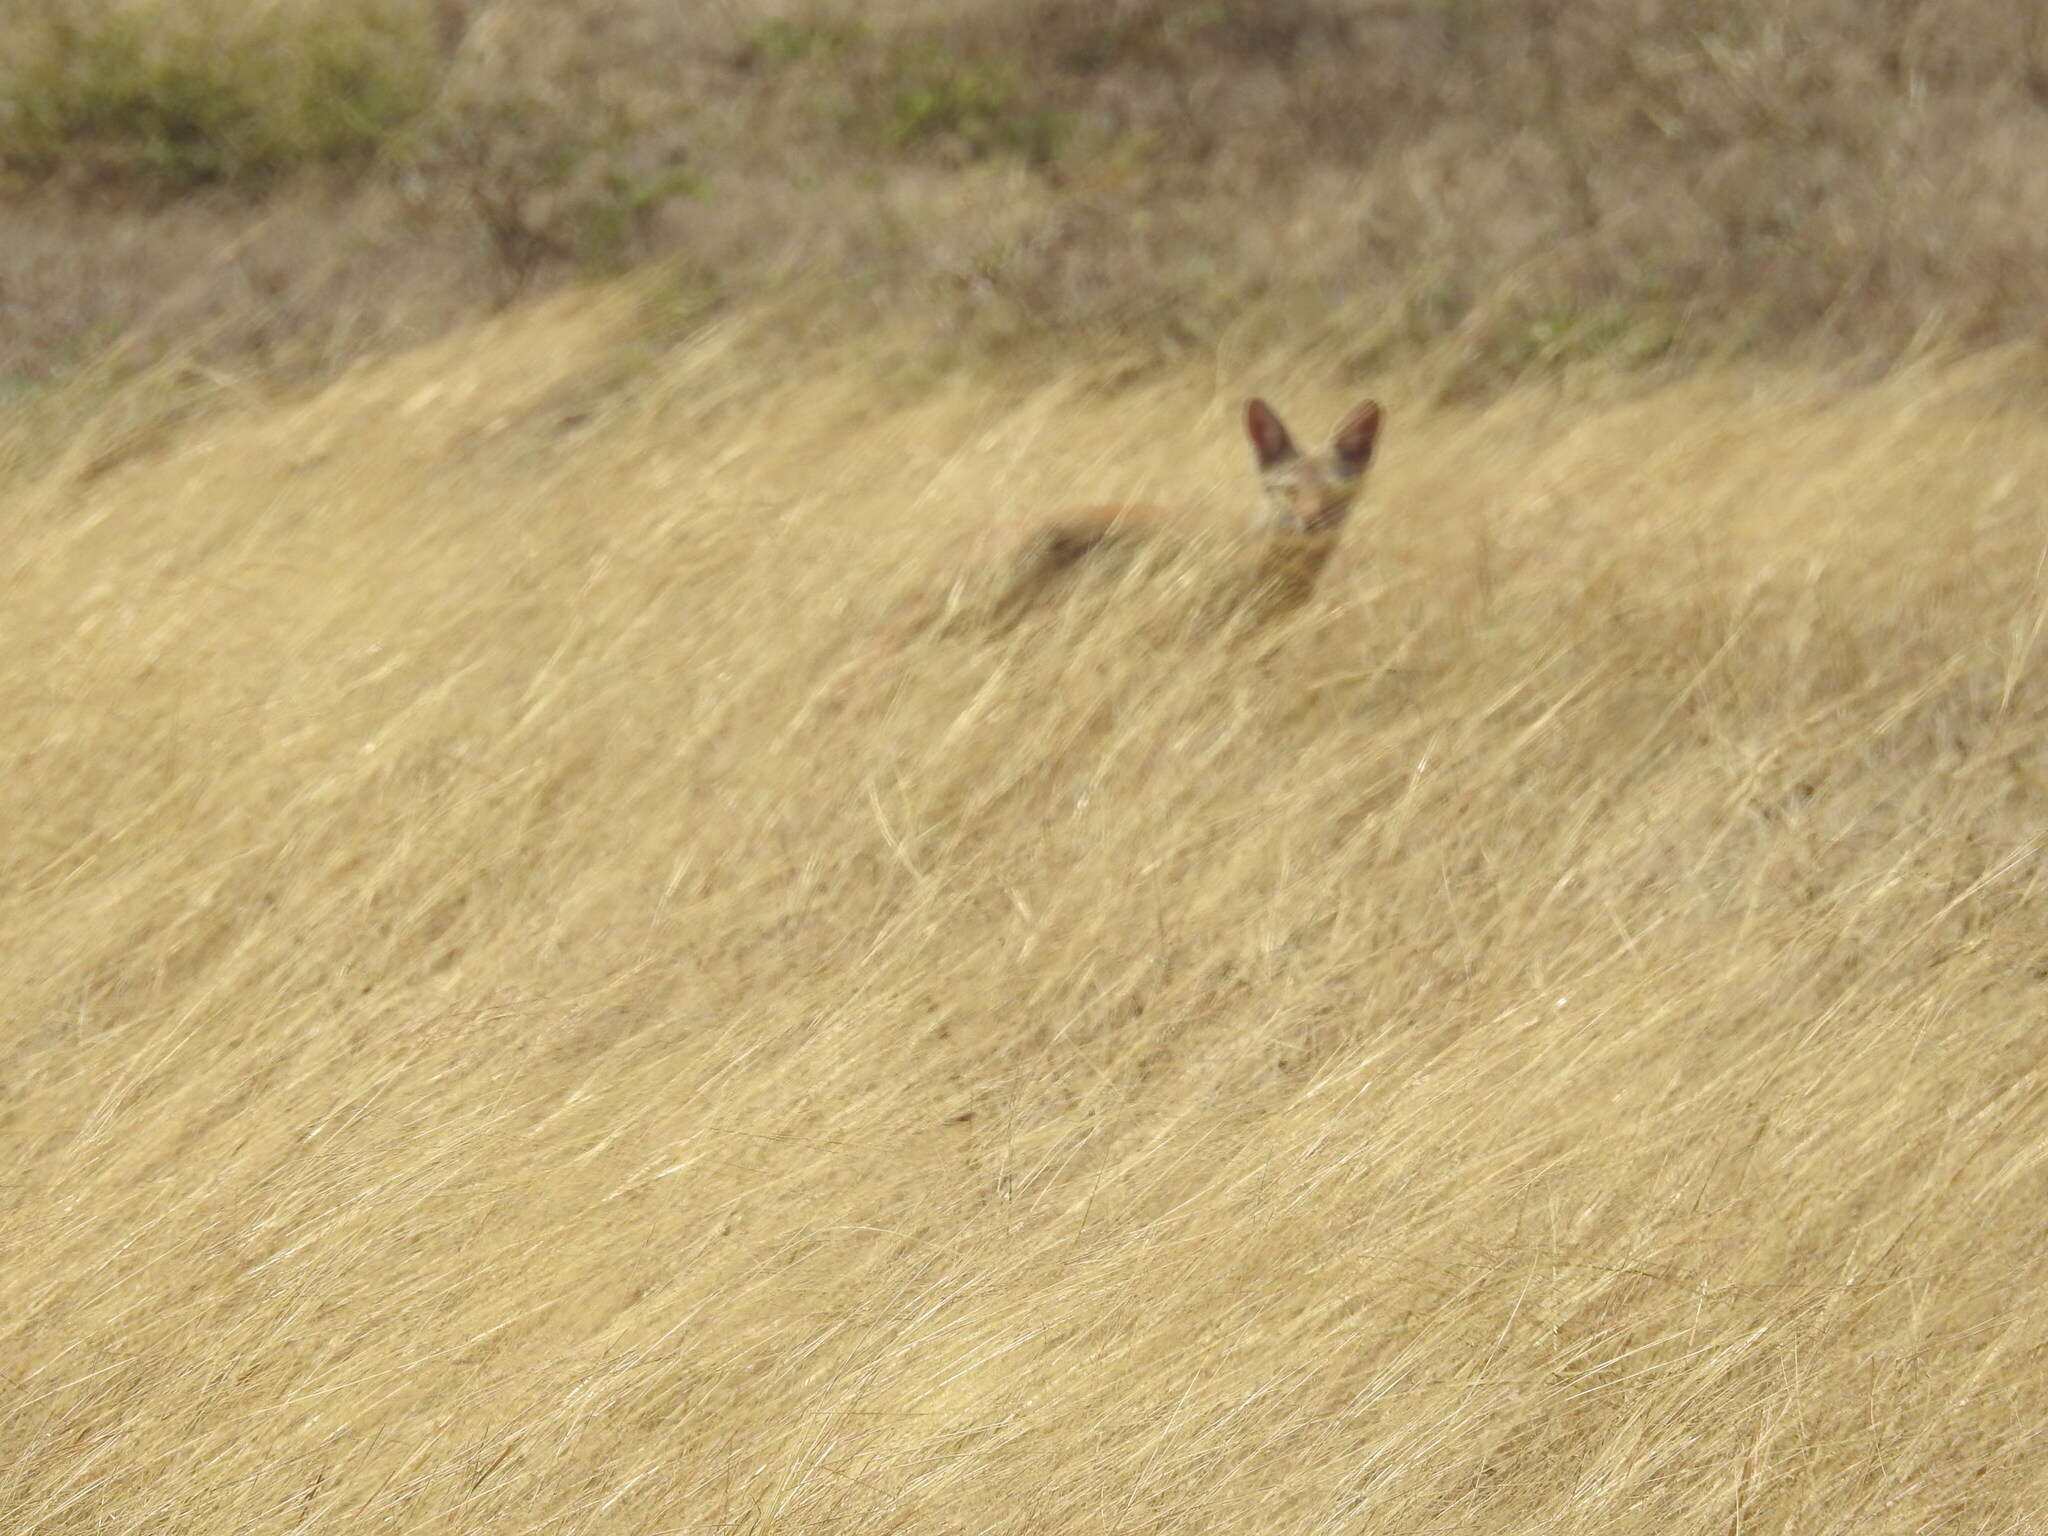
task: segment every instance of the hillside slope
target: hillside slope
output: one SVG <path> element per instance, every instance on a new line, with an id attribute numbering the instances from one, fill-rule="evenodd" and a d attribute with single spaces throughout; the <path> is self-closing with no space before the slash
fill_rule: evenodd
<path id="1" fill-rule="evenodd" d="M 1481 408 L 1436 402 L 1418 378 L 1359 379 L 1334 352 L 1115 380 L 1113 359 L 1034 380 L 918 372 L 881 337 L 799 350 L 772 312 L 735 312 L 663 346 L 619 293 L 559 297 L 283 403 L 252 400 L 113 453 L 90 434 L 2 488 L 11 642 L 0 660 L 1 976 L 1 1503 L 8 1532 L 1388 1531 L 2022 1530 L 2048 1502 L 2035 1435 L 2048 1413 L 2048 1083 L 2041 1046 L 2048 415 L 2021 362 L 1989 355 L 1859 385 L 1766 371 L 1709 373 L 1651 390 L 1525 386 Z M 1158 639 L 1142 603 L 1001 641 L 923 641 L 848 694 L 833 685 L 885 609 L 976 519 L 1132 495 L 1227 515 L 1250 485 L 1235 401 L 1254 386 L 1316 430 L 1371 387 L 1390 425 L 1343 570 L 1262 656 Z"/>

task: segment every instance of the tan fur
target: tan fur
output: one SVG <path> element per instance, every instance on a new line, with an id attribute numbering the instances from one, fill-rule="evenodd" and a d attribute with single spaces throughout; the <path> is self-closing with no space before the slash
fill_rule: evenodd
<path id="1" fill-rule="evenodd" d="M 921 592 L 904 604 L 885 628 L 877 650 L 894 649 L 919 632 L 1002 633 L 1058 602 L 1085 579 L 1123 578 L 1178 569 L 1197 581 L 1197 617 L 1206 624 L 1268 621 L 1308 603 L 1335 551 L 1370 466 L 1382 417 L 1377 402 L 1363 402 L 1340 423 L 1328 448 L 1315 454 L 1299 451 L 1273 409 L 1255 398 L 1245 406 L 1245 426 L 1255 451 L 1261 494 L 1245 532 L 1226 538 L 1171 509 L 1143 504 L 1081 508 L 1024 527 L 980 529 L 941 593 Z"/>

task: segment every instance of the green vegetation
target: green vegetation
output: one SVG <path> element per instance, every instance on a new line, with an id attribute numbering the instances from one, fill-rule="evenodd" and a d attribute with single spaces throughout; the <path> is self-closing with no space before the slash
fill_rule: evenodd
<path id="1" fill-rule="evenodd" d="M 745 29 L 734 59 L 741 67 L 785 67 L 811 61 L 841 58 L 866 44 L 873 34 L 858 18 L 821 12 L 799 19 L 779 16 Z"/>
<path id="2" fill-rule="evenodd" d="M 1013 154 L 1042 167 L 1057 157 L 1068 126 L 1066 115 L 1032 103 L 1014 70 L 996 63 L 963 58 L 936 44 L 909 49 L 892 62 L 892 80 L 887 92 L 886 142 L 898 148 L 942 147 L 967 160 Z"/>
<path id="3" fill-rule="evenodd" d="M 59 15 L 17 40 L 0 105 L 0 164 L 19 176 L 172 194 L 221 185 L 256 189 L 291 171 L 318 166 L 360 166 L 371 160 L 429 106 L 435 63 L 417 16 L 399 7 L 361 9 L 341 18 L 269 12 L 243 20 L 220 8 L 186 11 L 106 11 L 87 20 Z"/>

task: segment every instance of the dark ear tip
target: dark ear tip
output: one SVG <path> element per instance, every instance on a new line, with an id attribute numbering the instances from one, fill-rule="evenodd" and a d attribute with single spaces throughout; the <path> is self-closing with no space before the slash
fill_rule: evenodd
<path id="1" fill-rule="evenodd" d="M 1334 442 L 1335 450 L 1341 459 L 1362 469 L 1370 459 L 1380 433 L 1383 411 L 1377 400 L 1366 400 L 1356 407 L 1339 426 Z"/>

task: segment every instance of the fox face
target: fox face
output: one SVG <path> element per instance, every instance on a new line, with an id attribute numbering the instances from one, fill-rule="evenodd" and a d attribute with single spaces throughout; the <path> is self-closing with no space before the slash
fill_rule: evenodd
<path id="1" fill-rule="evenodd" d="M 1350 514 L 1371 463 L 1383 415 L 1378 402 L 1366 401 L 1354 409 L 1339 426 L 1327 451 L 1308 455 L 1299 450 L 1276 412 L 1261 399 L 1251 399 L 1246 406 L 1246 428 L 1255 450 L 1263 493 L 1253 528 L 1262 533 L 1317 539 L 1332 539 Z"/>

